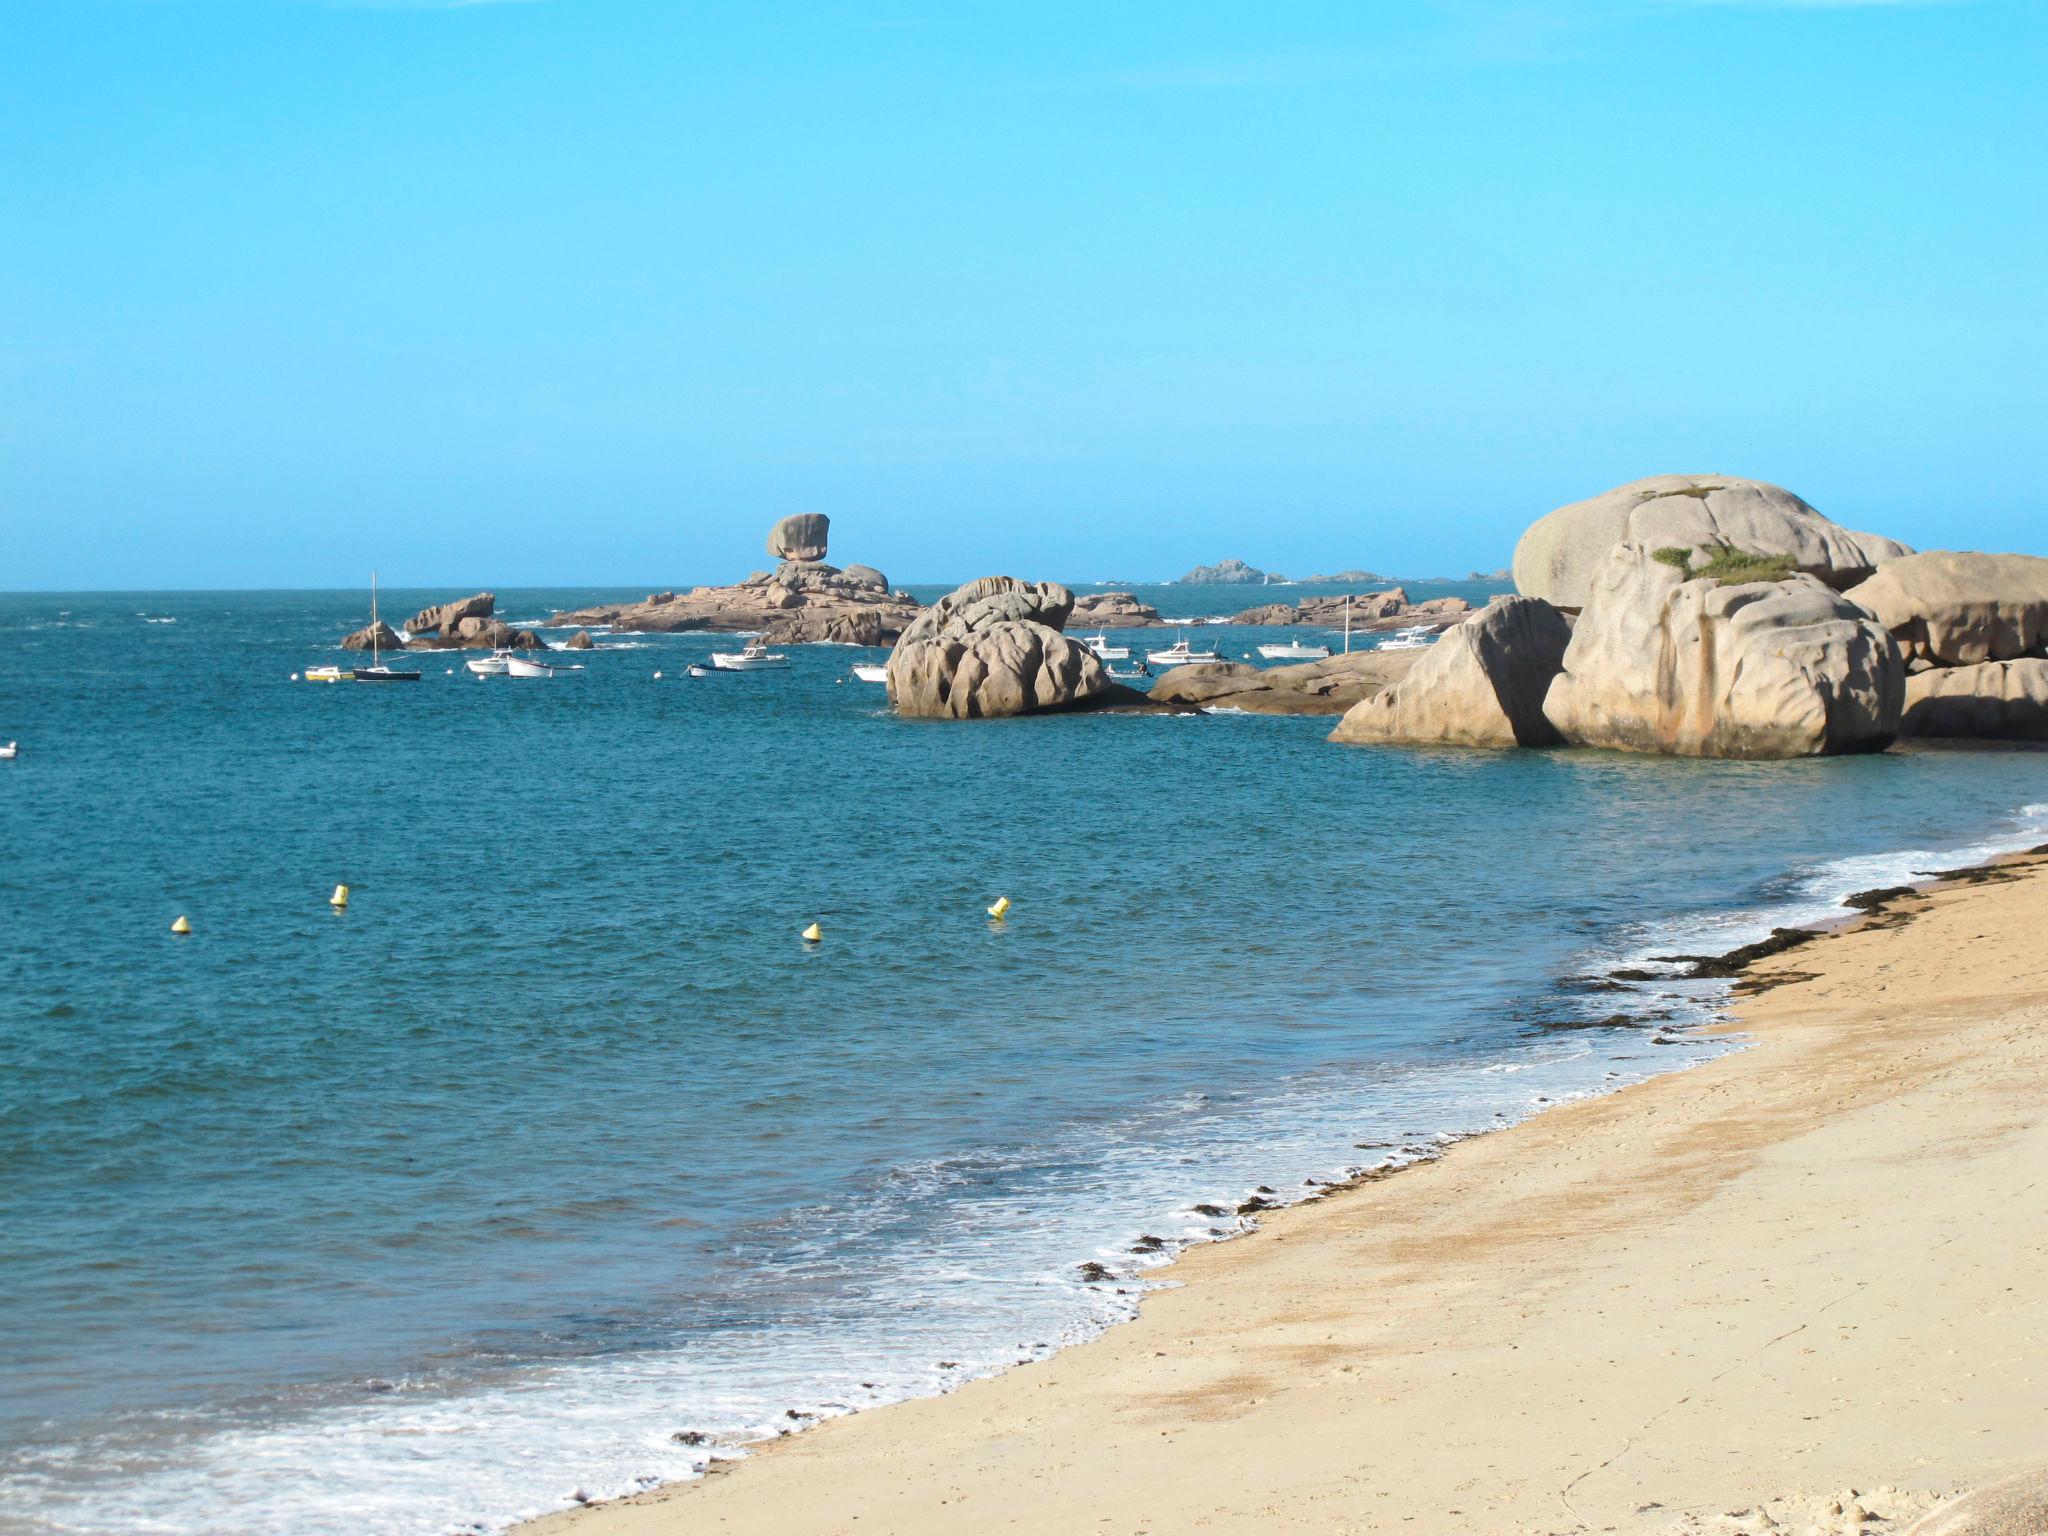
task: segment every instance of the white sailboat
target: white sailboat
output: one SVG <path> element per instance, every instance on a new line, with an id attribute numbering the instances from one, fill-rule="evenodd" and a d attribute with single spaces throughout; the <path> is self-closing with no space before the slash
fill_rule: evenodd
<path id="1" fill-rule="evenodd" d="M 1146 659 L 1151 665 L 1171 667 L 1194 664 L 1219 663 L 1224 659 L 1214 648 L 1198 651 L 1191 649 L 1182 632 L 1177 632 L 1176 644 L 1160 651 L 1148 651 Z"/>

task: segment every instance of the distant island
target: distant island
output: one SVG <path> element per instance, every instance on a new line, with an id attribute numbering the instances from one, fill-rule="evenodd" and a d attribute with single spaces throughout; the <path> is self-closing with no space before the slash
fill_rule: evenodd
<path id="1" fill-rule="evenodd" d="M 1352 569 L 1339 572 L 1312 575 L 1305 580 L 1311 584 L 1378 584 L 1392 582 L 1395 578 L 1367 570 Z"/>
<path id="2" fill-rule="evenodd" d="M 1264 572 L 1237 559 L 1227 559 L 1215 565 L 1197 566 L 1179 579 L 1177 584 L 1188 585 L 1242 584 L 1266 584 L 1283 583 L 1288 579 L 1276 573 Z"/>

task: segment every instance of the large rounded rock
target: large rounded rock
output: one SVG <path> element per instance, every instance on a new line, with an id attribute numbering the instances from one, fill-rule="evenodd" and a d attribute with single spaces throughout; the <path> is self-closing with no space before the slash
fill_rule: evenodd
<path id="1" fill-rule="evenodd" d="M 1908 1528 L 1904 1536 L 2044 1536 L 2048 1531 L 2048 1467 L 2039 1467 L 1995 1482 L 1931 1511 Z"/>
<path id="2" fill-rule="evenodd" d="M 465 619 L 487 620 L 493 615 L 495 608 L 494 593 L 480 592 L 470 597 L 425 609 L 414 616 L 405 627 L 411 636 L 450 633 Z"/>
<path id="3" fill-rule="evenodd" d="M 1918 672 L 1907 677 L 1900 732 L 1901 736 L 2048 741 L 2048 658 L 2027 658 Z"/>
<path id="4" fill-rule="evenodd" d="M 1652 550 L 1668 546 L 1704 552 L 1724 543 L 1760 555 L 1787 554 L 1799 569 L 1840 590 L 1866 579 L 1881 563 L 1911 552 L 1893 540 L 1843 529 L 1785 488 L 1759 481 L 1716 475 L 1661 475 L 1633 482 L 1549 513 L 1527 528 L 1516 548 L 1512 572 L 1519 593 L 1575 610 L 1588 603 L 1598 566 L 1615 545 L 1628 541 Z"/>
<path id="5" fill-rule="evenodd" d="M 1336 742 L 1438 744 L 1484 747 L 1549 746 L 1562 739 L 1544 714 L 1545 695 L 1561 668 L 1572 630 L 1556 607 L 1539 599 L 1506 596 L 1448 631 L 1427 650 L 1406 677 L 1378 695 L 1358 703 L 1346 713 L 1329 739 Z"/>
<path id="6" fill-rule="evenodd" d="M 860 589 L 885 594 L 888 590 L 887 578 L 880 570 L 867 565 L 857 563 L 846 566 L 840 574 L 845 581 Z"/>
<path id="7" fill-rule="evenodd" d="M 828 551 L 829 517 L 819 513 L 802 513 L 783 518 L 772 527 L 766 542 L 767 553 L 779 559 L 803 561 L 822 561 Z"/>
<path id="8" fill-rule="evenodd" d="M 405 649 L 405 642 L 381 621 L 372 626 L 368 626 L 345 637 L 341 643 L 342 649 L 354 651 L 368 651 L 375 650 L 392 651 Z"/>
<path id="9" fill-rule="evenodd" d="M 1725 586 L 1712 579 L 1691 579 L 1641 546 L 1623 544 L 1606 558 L 1545 701 L 1545 714 L 1566 740 L 1575 744 L 1654 753 L 1735 758 L 1780 758 L 1883 750 L 1898 734 L 1905 679 L 1899 651 L 1886 630 L 1869 614 L 1811 576 Z"/>
<path id="10" fill-rule="evenodd" d="M 1106 694 L 1112 686 L 1098 657 L 1060 632 L 1075 603 L 1071 591 L 1054 583 L 1028 583 L 1009 577 L 989 577 L 964 585 L 925 610 L 904 630 L 888 661 L 887 684 L 890 702 L 904 715 L 937 718 L 998 718 L 1062 708 Z"/>
<path id="11" fill-rule="evenodd" d="M 1909 663 L 1964 666 L 2040 653 L 2048 643 L 2048 559 L 2027 555 L 1934 551 L 1894 559 L 1848 592 L 1850 598 L 1877 616 L 1894 635 Z"/>

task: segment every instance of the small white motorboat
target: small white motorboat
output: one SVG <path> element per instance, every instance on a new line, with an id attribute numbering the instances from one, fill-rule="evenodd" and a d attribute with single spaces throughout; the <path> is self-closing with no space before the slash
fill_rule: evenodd
<path id="1" fill-rule="evenodd" d="M 1102 630 L 1092 637 L 1083 637 L 1082 643 L 1102 661 L 1112 661 L 1129 660 L 1131 653 L 1127 646 L 1113 645 Z"/>
<path id="2" fill-rule="evenodd" d="M 515 655 L 505 656 L 505 675 L 516 678 L 551 678 L 560 671 L 569 669 Z"/>
<path id="3" fill-rule="evenodd" d="M 1392 636 L 1380 642 L 1377 649 L 1403 649 L 1424 648 L 1432 644 L 1436 637 L 1436 630 L 1430 625 L 1407 626 L 1396 631 Z"/>
<path id="4" fill-rule="evenodd" d="M 1149 665 L 1171 667 L 1194 664 L 1219 663 L 1225 659 L 1214 648 L 1198 651 L 1191 648 L 1183 635 L 1179 635 L 1174 646 L 1161 650 L 1147 652 L 1146 659 Z"/>
<path id="5" fill-rule="evenodd" d="M 513 653 L 506 649 L 500 648 L 493 651 L 489 656 L 471 658 L 464 663 L 468 671 L 479 676 L 502 676 L 507 674 Z"/>
<path id="6" fill-rule="evenodd" d="M 1106 668 L 1107 676 L 1113 681 L 1124 683 L 1137 683 L 1154 681 L 1154 677 L 1149 668 L 1141 664 L 1137 669 L 1120 671 L 1113 667 Z"/>
<path id="7" fill-rule="evenodd" d="M 10 741 L 0 747 L 0 760 L 12 760 L 18 756 L 18 742 Z"/>
<path id="8" fill-rule="evenodd" d="M 741 671 L 787 667 L 788 659 L 785 654 L 772 652 L 759 640 L 751 642 L 739 653 L 713 653 L 711 659 L 714 668 L 727 671 Z"/>
<path id="9" fill-rule="evenodd" d="M 1268 660 L 1303 660 L 1326 659 L 1332 655 L 1332 649 L 1326 644 L 1311 645 L 1300 641 L 1291 641 L 1284 644 L 1271 644 L 1261 645 L 1257 648 L 1260 655 Z"/>
<path id="10" fill-rule="evenodd" d="M 877 684 L 884 684 L 887 680 L 887 664 L 855 664 L 852 668 L 853 675 L 862 682 Z"/>

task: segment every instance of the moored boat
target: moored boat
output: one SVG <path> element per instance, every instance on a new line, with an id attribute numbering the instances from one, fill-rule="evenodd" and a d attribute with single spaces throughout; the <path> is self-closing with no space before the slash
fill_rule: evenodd
<path id="1" fill-rule="evenodd" d="M 1183 634 L 1178 636 L 1175 645 L 1159 651 L 1147 651 L 1146 659 L 1150 665 L 1171 667 L 1194 664 L 1219 663 L 1224 659 L 1213 647 L 1199 651 L 1192 649 Z"/>
<path id="2" fill-rule="evenodd" d="M 750 642 L 740 653 L 712 653 L 711 664 L 719 670 L 740 671 L 788 667 L 787 654 L 771 652 L 761 641 Z"/>
<path id="3" fill-rule="evenodd" d="M 860 681 L 877 684 L 887 683 L 887 664 L 855 664 L 852 668 L 853 675 Z"/>
<path id="4" fill-rule="evenodd" d="M 505 658 L 505 671 L 511 678 L 551 678 L 559 671 L 568 669 L 516 655 L 508 654 Z"/>
<path id="5" fill-rule="evenodd" d="M 371 667 L 354 669 L 350 675 L 354 681 L 372 683 L 397 682 L 419 682 L 422 676 L 421 671 L 394 669 L 381 662 L 379 637 L 382 626 L 378 611 L 377 574 L 373 569 L 372 578 L 372 621 L 370 632 L 373 661 Z"/>
<path id="6" fill-rule="evenodd" d="M 1129 647 L 1111 644 L 1105 632 L 1099 631 L 1096 635 L 1082 638 L 1082 643 L 1101 660 L 1106 661 L 1129 660 L 1131 653 Z"/>
<path id="7" fill-rule="evenodd" d="M 488 657 L 471 658 L 465 662 L 467 670 L 479 676 L 501 676 L 507 674 L 512 654 L 508 649 L 495 649 Z"/>
<path id="8" fill-rule="evenodd" d="M 10 741 L 0 746 L 0 760 L 12 760 L 18 756 L 18 742 Z"/>
<path id="9" fill-rule="evenodd" d="M 1291 641 L 1286 643 L 1261 645 L 1257 648 L 1261 656 L 1270 660 L 1303 660 L 1326 659 L 1332 655 L 1332 649 L 1326 644 L 1311 645 L 1300 641 Z"/>
<path id="10" fill-rule="evenodd" d="M 330 664 L 306 669 L 303 676 L 306 681 L 334 683 L 354 680 L 354 671 Z"/>

